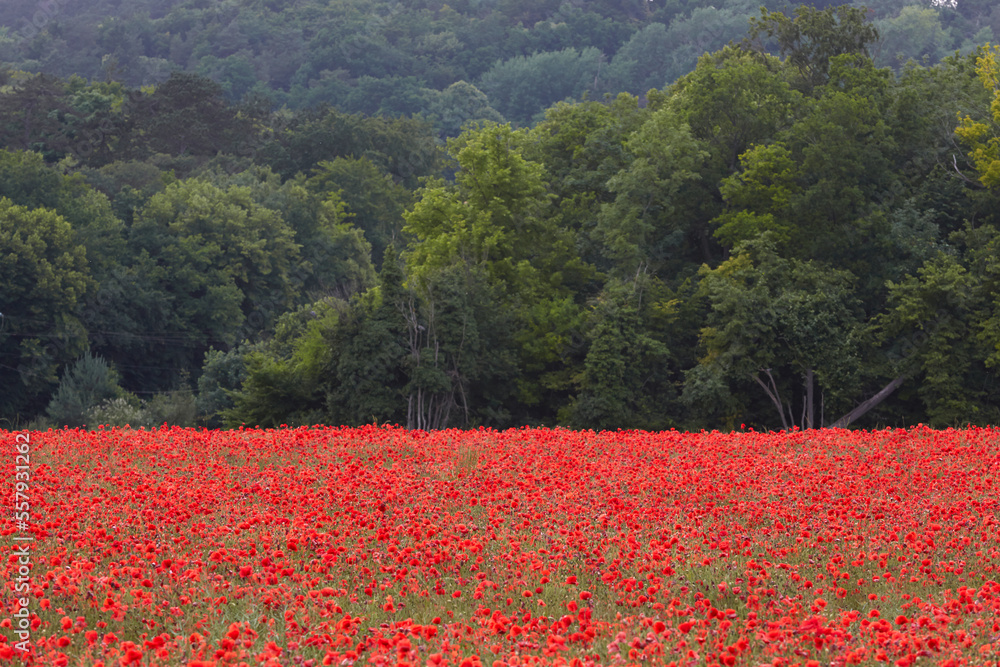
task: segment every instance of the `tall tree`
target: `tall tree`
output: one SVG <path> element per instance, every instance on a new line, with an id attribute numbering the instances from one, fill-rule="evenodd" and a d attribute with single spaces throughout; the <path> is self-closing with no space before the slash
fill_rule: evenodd
<path id="1" fill-rule="evenodd" d="M 751 18 L 749 34 L 744 43 L 747 47 L 763 53 L 769 41 L 773 41 L 786 62 L 798 75 L 797 85 L 807 94 L 827 82 L 831 58 L 847 54 L 871 56 L 870 48 L 879 40 L 878 29 L 869 22 L 865 9 L 844 5 L 819 9 L 806 5 L 798 5 L 793 18 L 762 8 L 760 18 Z"/>
<path id="2" fill-rule="evenodd" d="M 244 337 L 253 338 L 292 306 L 296 296 L 291 271 L 300 253 L 293 233 L 280 214 L 255 202 L 250 187 L 233 186 L 224 190 L 197 179 L 180 182 L 153 196 L 137 217 L 130 231 L 129 248 L 132 259 L 120 275 L 114 288 L 125 301 L 118 309 L 128 315 L 143 314 L 132 331 L 141 332 L 134 340 L 129 361 L 114 359 L 127 379 L 128 366 L 149 366 L 169 370 L 146 377 L 170 390 L 184 370 L 195 376 L 208 348 L 227 349 Z"/>
<path id="3" fill-rule="evenodd" d="M 787 129 L 802 111 L 803 103 L 799 94 L 791 88 L 777 58 L 770 56 L 756 57 L 736 47 L 725 47 L 719 51 L 701 56 L 694 71 L 679 79 L 670 90 L 670 104 L 689 125 L 694 136 L 707 142 L 713 156 L 729 174 L 739 167 L 739 156 L 752 146 L 769 142 L 780 131 Z"/>
<path id="4" fill-rule="evenodd" d="M 822 426 L 826 410 L 846 410 L 859 388 L 862 312 L 853 293 L 854 278 L 850 273 L 814 262 L 781 258 L 769 233 L 756 240 L 742 244 L 734 256 L 715 269 L 703 268 L 700 292 L 711 308 L 700 342 L 704 355 L 697 366 L 688 372 L 683 399 L 700 418 L 728 424 L 758 420 L 774 424 L 750 398 L 750 388 L 756 385 L 759 398 L 765 396 L 783 429 L 797 424 L 805 428 Z"/>
<path id="5" fill-rule="evenodd" d="M 0 417 L 10 420 L 33 416 L 44 406 L 57 378 L 57 370 L 87 349 L 87 334 L 77 317 L 77 307 L 93 284 L 87 265 L 86 249 L 75 243 L 70 224 L 54 211 L 42 208 L 31 209 L 14 204 L 4 196 L 0 201 L 0 283 L 3 287 L 0 322 L 0 380 L 7 389 L 0 398 Z"/>
<path id="6" fill-rule="evenodd" d="M 409 301 L 409 296 L 403 286 L 404 278 L 398 254 L 391 243 L 385 250 L 376 290 L 371 290 L 355 302 L 354 307 L 342 313 L 339 326 L 330 330 L 328 341 L 332 354 L 326 386 L 326 413 L 334 423 L 358 424 L 374 422 L 407 424 L 407 405 L 405 389 L 408 382 L 407 349 L 408 330 L 405 314 Z"/>
<path id="7" fill-rule="evenodd" d="M 242 128 L 237 117 L 236 109 L 229 106 L 220 85 L 205 77 L 190 73 L 174 72 L 167 81 L 157 86 L 150 97 L 149 104 L 134 108 L 135 125 L 130 137 L 136 151 L 180 155 L 212 156 L 221 151 L 235 152 L 237 134 Z"/>
<path id="8" fill-rule="evenodd" d="M 412 193 L 400 184 L 394 181 L 391 175 L 380 169 L 368 158 L 353 158 L 337 157 L 332 160 L 319 162 L 308 181 L 309 190 L 325 196 L 335 192 L 344 202 L 352 224 L 362 231 L 372 247 L 372 258 L 380 264 L 388 246 L 402 241 L 403 212 L 412 202 Z"/>
<path id="9" fill-rule="evenodd" d="M 453 186 L 437 180 L 420 191 L 414 208 L 406 214 L 406 231 L 416 239 L 407 255 L 408 273 L 421 301 L 428 307 L 437 302 L 434 289 L 444 289 L 450 295 L 463 281 L 475 286 L 483 279 L 487 284 L 472 290 L 473 296 L 483 289 L 514 317 L 517 338 L 527 343 L 535 331 L 567 332 L 581 307 L 573 301 L 573 288 L 591 274 L 576 252 L 573 231 L 559 228 L 550 213 L 552 197 L 547 191 L 544 166 L 523 156 L 529 133 L 506 126 L 487 125 L 449 142 L 449 148 L 459 166 Z M 551 395 L 567 391 L 568 377 L 550 387 L 542 383 L 552 360 L 564 357 L 570 337 L 558 333 L 522 347 L 521 367 L 527 371 L 520 380 L 520 398 L 526 405 L 545 406 L 553 417 Z M 462 312 L 478 307 L 471 304 L 455 305 Z"/>
<path id="10" fill-rule="evenodd" d="M 65 116 L 72 111 L 67 99 L 65 82 L 48 74 L 29 75 L 18 74 L 15 79 L 0 92 L 0 146 L 28 151 L 40 151 L 53 161 L 61 156 L 70 144 L 66 133 Z"/>
<path id="11" fill-rule="evenodd" d="M 601 207 L 595 234 L 601 241 L 614 265 L 614 275 L 626 280 L 637 272 L 646 269 L 657 272 L 676 262 L 691 257 L 686 246 L 693 241 L 705 259 L 709 259 L 705 236 L 689 226 L 701 199 L 711 195 L 700 185 L 709 155 L 703 143 L 693 137 L 689 126 L 672 109 L 662 108 L 652 113 L 643 125 L 628 138 L 626 146 L 632 158 L 630 164 L 608 181 L 607 188 L 615 194 L 615 199 Z"/>
<path id="12" fill-rule="evenodd" d="M 591 315 L 592 322 L 588 337 L 589 345 L 579 382 L 579 394 L 567 410 L 567 421 L 575 427 L 612 430 L 618 428 L 662 429 L 673 425 L 668 415 L 667 402 L 672 398 L 667 368 L 669 353 L 664 343 L 646 320 L 642 302 L 643 292 L 649 280 L 645 278 L 630 284 L 612 281 L 606 286 Z"/>
<path id="13" fill-rule="evenodd" d="M 719 227 L 715 234 L 728 248 L 768 230 L 773 232 L 783 254 L 804 259 L 814 259 L 847 268 L 866 281 L 858 286 L 866 291 L 866 298 L 882 293 L 887 267 L 880 249 L 890 232 L 881 204 L 899 187 L 893 166 L 897 161 L 898 143 L 885 114 L 891 103 L 891 70 L 874 68 L 870 60 L 853 54 L 831 58 L 828 83 L 816 91 L 819 98 L 809 103 L 800 118 L 770 144 L 756 145 L 740 156 L 744 170 L 726 178 L 720 187 L 727 206 L 715 222 Z"/>
<path id="14" fill-rule="evenodd" d="M 529 125 L 535 116 L 543 114 L 545 109 L 556 102 L 568 99 L 577 100 L 587 91 L 595 88 L 603 55 L 595 48 L 591 47 L 580 50 L 569 48 L 556 52 L 539 53 L 528 56 L 520 56 L 497 64 L 482 76 L 477 85 L 489 97 L 491 105 L 510 121 L 522 125 Z"/>
<path id="15" fill-rule="evenodd" d="M 909 388 L 903 388 L 921 404 L 930 423 L 940 427 L 977 423 L 993 423 L 999 418 L 997 380 L 1000 358 L 1000 304 L 997 299 L 1000 288 L 1000 233 L 993 226 L 969 227 L 952 238 L 962 253 L 944 252 L 929 260 L 913 275 L 890 285 L 889 308 L 876 321 L 882 340 L 888 344 L 897 373 L 913 378 Z"/>

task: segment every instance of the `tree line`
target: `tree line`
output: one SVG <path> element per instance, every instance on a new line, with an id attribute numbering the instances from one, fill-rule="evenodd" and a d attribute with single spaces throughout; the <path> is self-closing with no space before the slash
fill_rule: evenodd
<path id="1" fill-rule="evenodd" d="M 424 116 L 445 136 L 456 136 L 465 120 L 483 118 L 525 126 L 540 118 L 557 101 L 625 92 L 642 97 L 650 88 L 661 89 L 694 69 L 698 58 L 746 35 L 748 23 L 764 5 L 770 11 L 792 12 L 786 0 L 476 0 L 397 2 L 390 0 L 357 0 L 276 2 L 272 0 L 131 0 L 125 7 L 117 0 L 6 0 L 0 7 L 0 61 L 17 70 L 118 81 L 132 87 L 161 84 L 175 70 L 199 74 L 219 82 L 231 103 L 265 95 L 277 106 L 300 110 L 325 103 L 348 113 Z M 1000 36 L 1000 11 L 991 0 L 936 2 L 929 0 L 867 0 L 866 9 L 882 36 L 871 52 L 878 66 L 900 67 L 909 58 L 931 65 L 960 49 L 963 53 Z M 832 0 L 813 0 L 807 4 L 820 11 L 833 6 Z"/>
<path id="2" fill-rule="evenodd" d="M 801 7 L 793 15 L 762 9 L 743 40 L 702 56 L 693 70 L 665 88 L 552 106 L 530 127 L 480 118 L 442 146 L 437 128 L 425 118 L 354 115 L 329 106 L 277 111 L 258 101 L 231 102 L 221 85 L 194 74 L 176 73 L 155 88 L 8 72 L 0 89 L 0 295 L 0 418 L 63 424 L 187 422 L 213 426 L 391 422 L 419 428 L 560 424 L 578 428 L 789 428 L 793 426 L 993 423 L 998 413 L 997 226 L 997 50 L 988 48 L 894 71 L 872 60 L 879 32 L 861 9 Z"/>

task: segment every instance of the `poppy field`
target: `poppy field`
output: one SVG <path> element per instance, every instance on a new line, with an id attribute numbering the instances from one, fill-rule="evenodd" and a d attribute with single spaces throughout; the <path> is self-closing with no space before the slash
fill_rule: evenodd
<path id="1" fill-rule="evenodd" d="M 215 431 L 173 428 L 30 432 L 30 485 L 17 486 L 16 433 L 0 431 L 5 444 L 0 487 L 9 507 L 0 523 L 4 592 L 0 614 L 0 665 L 420 665 L 466 667 L 485 665 L 1000 665 L 1000 429 L 817 430 L 776 433 L 585 432 L 537 429 L 426 432 L 372 427 Z M 12 504 L 19 488 L 30 501 L 30 522 L 18 524 Z M 30 632 L 30 651 L 17 641 Z"/>

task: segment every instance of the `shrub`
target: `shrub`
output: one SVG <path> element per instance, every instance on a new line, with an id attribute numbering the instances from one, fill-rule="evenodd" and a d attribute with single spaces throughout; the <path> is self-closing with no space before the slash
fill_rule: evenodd
<path id="1" fill-rule="evenodd" d="M 177 390 L 155 394 L 145 405 L 145 426 L 159 426 L 165 423 L 174 426 L 189 427 L 195 425 L 198 414 L 198 410 L 195 397 L 190 388 L 186 387 Z"/>
<path id="2" fill-rule="evenodd" d="M 118 375 L 102 357 L 97 357 L 87 354 L 79 359 L 65 371 L 59 385 L 46 410 L 47 417 L 58 426 L 66 425 L 72 427 L 83 426 L 87 421 L 87 414 L 89 410 L 108 400 L 127 397 L 127 393 L 118 385 Z"/>
<path id="3" fill-rule="evenodd" d="M 110 426 L 136 426 L 145 425 L 149 420 L 149 413 L 134 402 L 122 397 L 105 400 L 100 404 L 89 409 L 86 413 L 86 424 L 100 424 Z"/>

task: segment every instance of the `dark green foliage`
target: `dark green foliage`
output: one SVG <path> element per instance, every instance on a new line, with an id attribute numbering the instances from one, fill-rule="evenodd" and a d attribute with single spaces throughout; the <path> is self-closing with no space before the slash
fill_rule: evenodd
<path id="1" fill-rule="evenodd" d="M 403 223 L 403 211 L 412 201 L 412 193 L 394 180 L 367 158 L 355 159 L 338 157 L 330 161 L 320 162 L 307 182 L 309 189 L 325 197 L 335 192 L 344 203 L 352 224 L 363 232 L 365 238 L 371 245 L 371 257 L 380 262 L 389 245 L 401 238 Z"/>
<path id="2" fill-rule="evenodd" d="M 146 422 L 151 426 L 157 426 L 167 425 L 185 427 L 195 427 L 198 415 L 198 407 L 196 397 L 189 386 L 184 386 L 179 389 L 167 392 L 158 393 L 145 402 L 143 406 Z"/>
<path id="3" fill-rule="evenodd" d="M 296 114 L 276 130 L 264 134 L 254 155 L 257 160 L 270 166 L 285 179 L 299 173 L 308 173 L 322 162 L 340 157 L 351 158 L 367 158 L 378 167 L 409 187 L 415 187 L 419 178 L 436 173 L 440 165 L 439 150 L 429 125 L 424 121 L 413 119 L 370 118 L 342 113 L 329 107 L 321 107 Z"/>
<path id="4" fill-rule="evenodd" d="M 773 42 L 787 62 L 798 74 L 797 86 L 808 93 L 826 83 L 831 59 L 843 55 L 859 55 L 867 58 L 871 56 L 871 48 L 879 39 L 878 30 L 868 20 L 864 9 L 844 5 L 819 9 L 804 4 L 796 8 L 794 18 L 762 8 L 760 18 L 752 18 L 746 44 L 762 51 L 767 42 Z"/>
<path id="5" fill-rule="evenodd" d="M 667 378 L 668 350 L 648 321 L 644 321 L 641 303 L 642 291 L 637 285 L 613 283 L 608 285 L 594 312 L 592 328 L 589 334 L 589 346 L 580 383 L 580 393 L 569 409 L 569 421 L 574 427 L 612 430 L 620 428 L 662 429 L 673 425 L 665 409 L 672 397 Z"/>
<path id="6" fill-rule="evenodd" d="M 768 142 L 781 131 L 786 129 L 801 111 L 803 101 L 798 93 L 792 90 L 780 61 L 773 57 L 757 57 L 733 46 L 702 56 L 694 70 L 677 81 L 672 88 L 671 109 L 687 122 L 694 136 L 708 142 L 709 149 L 720 170 L 719 177 L 737 170 L 740 156 L 751 146 Z"/>
<path id="7" fill-rule="evenodd" d="M 940 20 L 939 10 L 935 8 L 912 5 L 901 8 L 898 16 L 880 21 L 878 27 L 882 40 L 878 59 L 879 65 L 897 66 L 911 59 L 917 62 L 928 61 L 939 61 L 953 51 L 954 35 L 945 30 Z"/>
<path id="8" fill-rule="evenodd" d="M 544 110 L 556 102 L 567 99 L 573 101 L 580 99 L 584 93 L 594 89 L 603 55 L 594 47 L 581 50 L 569 48 L 558 52 L 541 53 L 499 62 L 479 79 L 478 85 L 483 90 L 500 113 L 506 118 L 520 125 L 530 124 L 535 116 L 543 114 Z"/>
<path id="9" fill-rule="evenodd" d="M 238 345 L 228 352 L 212 349 L 206 352 L 201 374 L 197 384 L 196 409 L 210 428 L 222 426 L 221 414 L 235 405 L 231 394 L 240 389 L 246 376 L 246 349 Z"/>
<path id="10" fill-rule="evenodd" d="M 444 115 L 427 101 L 459 81 L 476 82 L 499 62 L 594 48 L 604 57 L 598 76 L 590 79 L 596 92 L 643 94 L 672 82 L 692 70 L 698 58 L 746 35 L 748 22 L 763 4 L 770 14 L 757 18 L 756 35 L 793 56 L 796 65 L 820 72 L 825 58 L 870 43 L 866 26 L 828 0 L 812 1 L 784 21 L 775 9 L 791 14 L 787 3 L 706 2 L 702 0 L 590 0 L 571 2 L 506 0 L 502 2 L 398 3 L 385 0 L 303 1 L 276 4 L 246 1 L 197 4 L 158 0 L 132 0 L 127 6 L 113 0 L 26 5 L 12 1 L 0 5 L 0 25 L 7 26 L 7 39 L 0 43 L 0 59 L 15 69 L 67 77 L 73 75 L 135 87 L 162 84 L 178 71 L 211 78 L 230 102 L 266 93 L 278 108 L 303 109 L 326 103 L 348 112 Z M 963 0 L 958 6 L 918 4 L 901 0 L 871 0 L 863 16 L 861 8 L 849 8 L 856 16 L 875 17 L 886 38 L 880 55 L 894 63 L 897 55 L 938 58 L 960 49 L 964 52 L 1000 34 L 1000 25 L 993 5 L 985 0 Z M 64 150 L 59 140 L 90 142 L 103 133 L 111 144 L 121 135 L 114 118 L 101 112 L 80 114 L 73 125 L 82 133 L 68 136 L 39 132 L 54 157 Z M 510 96 L 492 92 L 490 107 L 497 110 Z M 458 135 L 455 124 L 442 123 L 438 131 L 445 136 Z M 520 117 L 508 115 L 507 120 L 523 122 Z"/>
<path id="11" fill-rule="evenodd" d="M 931 424 L 941 426 L 995 423 L 1000 416 L 996 371 L 1000 364 L 1000 319 L 996 295 L 1000 289 L 1000 264 L 997 253 L 1000 248 L 1000 234 L 993 226 L 979 229 L 967 228 L 952 239 L 964 252 L 960 255 L 942 252 L 927 261 L 917 272 L 898 283 L 890 283 L 890 307 L 877 321 L 881 337 L 890 344 L 890 358 L 899 370 L 915 378 L 915 387 L 911 391 L 923 406 Z"/>
<path id="12" fill-rule="evenodd" d="M 808 415 L 817 408 L 800 394 L 799 383 L 814 374 L 825 397 L 827 409 L 846 410 L 857 390 L 858 378 L 862 371 L 858 348 L 862 323 L 858 300 L 853 296 L 853 275 L 818 263 L 781 258 L 776 252 L 773 235 L 767 233 L 739 247 L 737 254 L 714 270 L 703 268 L 700 295 L 707 299 L 710 310 L 701 337 L 702 359 L 688 374 L 684 398 L 698 420 L 733 428 L 733 419 L 745 412 L 754 398 L 754 382 L 778 411 L 779 421 L 769 417 L 764 423 L 786 427 L 792 424 L 820 426 L 818 414 L 811 424 L 799 415 Z"/>
<path id="13" fill-rule="evenodd" d="M 601 84 L 604 90 L 613 93 L 625 91 L 642 96 L 652 89 L 661 89 L 691 71 L 703 55 L 721 48 L 744 35 L 747 27 L 747 18 L 742 9 L 708 7 L 695 7 L 689 14 L 676 17 L 669 26 L 662 23 L 651 23 L 635 33 L 627 43 L 615 54 L 602 78 Z"/>
<path id="14" fill-rule="evenodd" d="M 0 380 L 5 389 L 0 396 L 0 414 L 7 418 L 36 413 L 44 406 L 57 379 L 58 368 L 79 356 L 86 348 L 86 332 L 78 317 L 78 307 L 94 284 L 87 266 L 86 249 L 74 243 L 72 226 L 61 216 L 46 207 L 31 209 L 13 204 L 8 198 L 0 198 L 0 301 L 2 305 L 0 324 Z"/>
<path id="15" fill-rule="evenodd" d="M 180 322 L 194 323 L 193 330 L 202 332 L 206 343 L 232 344 L 238 328 L 255 309 L 255 304 L 267 302 L 290 303 L 294 296 L 288 273 L 300 250 L 294 242 L 294 233 L 282 219 L 278 212 L 255 204 L 248 188 L 232 187 L 224 191 L 202 181 L 190 180 L 169 187 L 163 192 L 153 196 L 133 225 L 130 236 L 131 251 L 145 264 L 145 274 L 161 284 L 168 302 L 173 305 L 172 316 Z"/>
<path id="16" fill-rule="evenodd" d="M 441 134 L 449 137 L 459 135 L 467 124 L 477 121 L 489 121 L 503 123 L 504 117 L 492 107 L 490 101 L 484 93 L 475 86 L 463 80 L 452 84 L 442 91 L 428 91 L 424 112 Z"/>
<path id="17" fill-rule="evenodd" d="M 235 143 L 237 131 L 248 129 L 238 125 L 235 111 L 226 102 L 221 85 L 198 75 L 174 72 L 164 83 L 157 86 L 144 109 L 133 112 L 134 128 L 130 134 L 134 155 L 141 157 L 144 151 L 174 155 L 200 155 L 211 156 L 220 151 L 231 151 Z"/>
<path id="18" fill-rule="evenodd" d="M 74 243 L 83 248 L 87 256 L 89 271 L 96 280 L 103 281 L 108 272 L 120 262 L 125 248 L 124 227 L 103 195 L 91 189 L 79 175 L 66 176 L 46 164 L 38 153 L 0 151 L 0 197 L 5 197 L 15 204 L 29 209 L 46 208 L 58 213 L 70 226 Z"/>
<path id="19" fill-rule="evenodd" d="M 13 149 L 40 152 L 48 158 L 59 157 L 69 144 L 66 116 L 71 113 L 65 90 L 66 84 L 57 78 L 46 74 L 27 76 L 20 74 L 8 83 L 9 89 L 0 93 L 0 145 Z"/>
<path id="20" fill-rule="evenodd" d="M 232 407 L 222 409 L 219 414 L 226 426 L 237 427 L 244 423 L 251 426 L 276 427 L 282 424 L 299 425 L 318 423 L 324 420 L 325 388 L 330 379 L 328 372 L 337 351 L 326 344 L 336 328 L 347 305 L 332 298 L 305 306 L 281 316 L 276 324 L 273 338 L 241 352 L 239 361 L 215 358 L 215 364 L 233 365 L 228 371 L 217 368 L 215 372 L 242 376 L 240 388 L 235 391 L 224 391 L 232 399 Z M 215 381 L 230 384 L 231 379 L 223 377 Z M 213 390 L 213 383 L 210 379 L 206 384 L 206 389 Z M 244 366 L 241 372 L 237 364 Z"/>
<path id="21" fill-rule="evenodd" d="M 511 403 L 514 396 L 518 377 L 514 337 L 515 325 L 512 314 L 496 307 L 502 298 L 502 288 L 491 286 L 483 267 L 470 267 L 454 264 L 437 271 L 419 290 L 407 316 L 409 382 L 405 388 L 407 425 L 411 428 L 442 428 L 448 425 L 467 427 L 481 425 L 500 427 L 509 424 Z"/>
<path id="22" fill-rule="evenodd" d="M 705 231 L 687 227 L 698 218 L 693 212 L 704 205 L 701 200 L 711 195 L 699 184 L 708 165 L 709 154 L 703 143 L 697 140 L 681 116 L 667 106 L 649 113 L 644 124 L 626 139 L 625 147 L 631 159 L 630 164 L 608 180 L 606 186 L 615 196 L 612 201 L 602 206 L 597 221 L 595 233 L 613 266 L 612 273 L 621 280 L 648 269 L 657 274 L 676 271 L 678 262 L 693 256 L 706 260 L 704 243 L 699 243 L 693 253 L 689 245 L 693 237 L 701 242 Z"/>
<path id="23" fill-rule="evenodd" d="M 87 354 L 79 359 L 65 371 L 53 396 L 46 409 L 46 415 L 55 425 L 73 427 L 82 426 L 86 421 L 86 413 L 106 400 L 125 397 L 125 393 L 118 384 L 118 376 L 103 358 Z"/>
<path id="24" fill-rule="evenodd" d="M 405 344 L 409 337 L 404 313 L 409 306 L 408 297 L 403 288 L 403 276 L 394 246 L 390 244 L 385 250 L 377 291 L 369 302 L 361 303 L 349 314 L 343 315 L 340 324 L 327 342 L 334 355 L 330 370 L 332 376 L 327 393 L 327 418 L 336 423 L 405 423 L 406 415 L 403 390 L 408 381 Z"/>
<path id="25" fill-rule="evenodd" d="M 234 407 L 223 411 L 224 423 L 229 427 L 234 428 L 243 425 L 266 428 L 276 428 L 283 424 L 295 426 L 317 423 L 321 420 L 319 391 L 316 386 L 316 378 L 304 375 L 292 362 L 275 358 L 259 353 L 251 353 L 246 357 L 247 375 L 240 391 L 236 394 Z"/>

